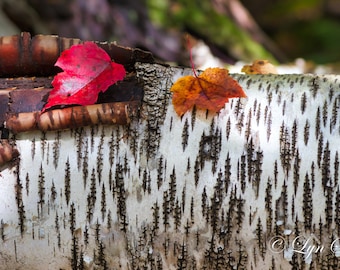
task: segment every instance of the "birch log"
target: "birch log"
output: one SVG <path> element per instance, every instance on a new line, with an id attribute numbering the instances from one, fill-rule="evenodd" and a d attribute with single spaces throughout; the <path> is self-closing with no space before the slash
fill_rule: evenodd
<path id="1" fill-rule="evenodd" d="M 170 86 L 180 76 L 191 74 L 189 70 L 152 64 L 136 64 L 138 79 L 144 82 L 144 96 L 139 116 L 125 126 L 95 126 L 55 132 L 30 132 L 16 135 L 15 144 L 21 155 L 16 167 L 2 171 L 0 181 L 0 236 L 0 269 L 340 269 L 340 192 L 339 183 L 340 117 L 339 110 L 340 102 L 339 75 L 234 75 L 249 96 L 245 99 L 232 99 L 219 114 L 193 110 L 180 118 L 175 113 L 171 103 Z"/>

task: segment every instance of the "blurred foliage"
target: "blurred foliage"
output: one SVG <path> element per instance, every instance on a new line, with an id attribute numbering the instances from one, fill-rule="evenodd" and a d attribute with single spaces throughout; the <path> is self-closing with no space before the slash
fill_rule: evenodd
<path id="1" fill-rule="evenodd" d="M 293 21 L 297 20 L 307 20 L 316 16 L 320 14 L 321 9 L 322 5 L 322 0 L 286 0 L 284 1 L 272 1 L 273 5 L 268 10 L 266 17 L 271 18 L 271 22 L 282 24 L 288 23 L 291 19 Z M 269 6 L 270 7 L 270 3 Z"/>
<path id="2" fill-rule="evenodd" d="M 234 22 L 224 15 L 216 12 L 213 8 L 210 1 L 190 0 L 179 0 L 175 1 L 167 0 L 148 0 L 147 3 L 150 16 L 152 21 L 162 27 L 174 28 L 193 33 L 213 44 L 228 51 L 232 58 L 240 60 L 249 61 L 260 58 L 268 59 L 275 62 L 274 57 L 260 44 L 256 42 L 243 30 L 236 26 Z"/>
<path id="3" fill-rule="evenodd" d="M 297 58 L 303 58 L 318 63 L 340 62 L 340 51 L 337 46 L 340 42 L 340 0 L 279 0 L 275 1 L 269 0 L 242 0 L 243 4 L 253 16 L 262 29 L 267 33 L 277 46 L 282 50 L 289 60 L 293 60 Z M 217 13 L 212 7 L 212 1 L 186 0 L 147 0 L 148 7 L 152 21 L 162 27 L 173 28 L 189 31 L 211 43 L 227 49 L 233 58 L 247 61 L 261 58 L 272 59 L 271 55 L 262 46 L 251 39 L 249 35 L 225 15 Z"/>
<path id="4" fill-rule="evenodd" d="M 287 56 L 291 60 L 298 58 L 303 58 L 314 62 L 320 64 L 340 62 L 340 50 L 338 49 L 340 42 L 340 0 L 280 0 L 276 1 L 264 0 L 240 0 L 247 8 L 260 26 L 280 48 Z"/>
<path id="5" fill-rule="evenodd" d="M 311 60 L 316 63 L 322 64 L 334 62 L 340 60 L 340 52 L 339 48 L 340 40 L 340 25 L 339 23 L 329 19 L 319 19 L 309 22 L 302 22 L 295 24 L 284 30 L 276 34 L 275 38 L 280 46 L 284 48 L 287 53 L 288 51 L 292 58 L 302 57 Z"/>

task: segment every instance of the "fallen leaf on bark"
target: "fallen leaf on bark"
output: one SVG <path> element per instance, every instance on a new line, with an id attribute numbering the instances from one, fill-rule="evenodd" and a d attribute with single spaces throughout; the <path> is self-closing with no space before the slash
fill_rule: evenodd
<path id="1" fill-rule="evenodd" d="M 186 76 L 182 77 L 175 82 L 169 90 L 173 92 L 172 101 L 176 113 L 181 116 L 195 105 L 199 109 L 207 109 L 214 112 L 218 112 L 223 108 L 230 98 L 241 97 L 246 97 L 245 93 L 237 81 L 230 77 L 227 69 L 219 68 L 208 68 L 198 76 Z"/>
<path id="2" fill-rule="evenodd" d="M 47 102 L 42 111 L 43 112 L 47 109 L 57 105 L 93 105 L 97 100 L 99 92 L 105 92 L 109 86 L 124 78 L 126 73 L 123 65 L 111 61 L 110 56 L 102 49 L 92 42 L 85 42 L 84 44 L 74 45 L 69 49 L 64 51 L 58 59 L 55 65 L 63 69 L 63 72 L 57 74 L 52 82 L 53 88 L 50 93 Z"/>
<path id="3" fill-rule="evenodd" d="M 277 71 L 275 66 L 271 64 L 268 60 L 256 60 L 251 64 L 253 65 L 245 65 L 241 70 L 241 72 L 243 72 L 247 74 L 277 74 Z"/>

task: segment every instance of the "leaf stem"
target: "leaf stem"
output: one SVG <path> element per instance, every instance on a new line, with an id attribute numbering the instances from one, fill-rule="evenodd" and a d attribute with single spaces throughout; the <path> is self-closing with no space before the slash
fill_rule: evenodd
<path id="1" fill-rule="evenodd" d="M 194 76 L 197 78 L 198 78 L 197 74 L 195 70 L 193 59 L 192 54 L 192 48 L 189 35 L 187 33 L 186 37 L 188 50 L 189 50 L 190 57 L 190 61 Z"/>

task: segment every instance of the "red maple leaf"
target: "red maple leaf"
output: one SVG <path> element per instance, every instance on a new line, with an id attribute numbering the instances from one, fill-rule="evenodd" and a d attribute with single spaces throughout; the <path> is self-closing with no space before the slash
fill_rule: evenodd
<path id="1" fill-rule="evenodd" d="M 124 78 L 126 73 L 123 65 L 112 62 L 109 55 L 102 49 L 92 42 L 85 42 L 84 44 L 74 45 L 69 49 L 62 52 L 55 65 L 63 69 L 65 72 L 58 73 L 54 78 L 52 82 L 53 88 L 50 93 L 47 102 L 42 111 L 43 112 L 47 109 L 57 105 L 90 105 L 96 103 L 99 92 L 105 92 L 109 86 Z"/>

